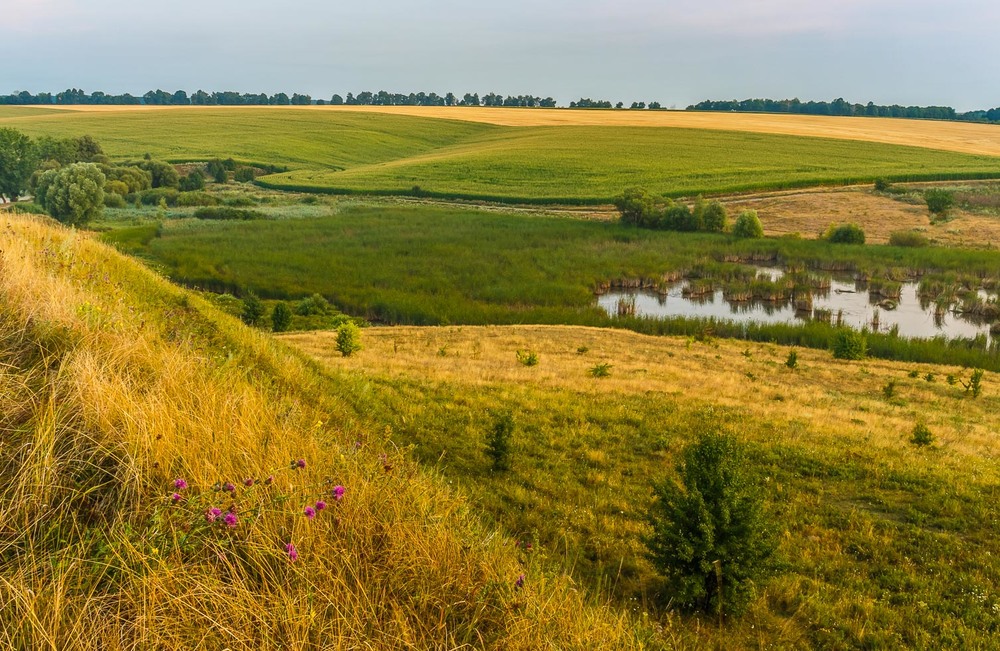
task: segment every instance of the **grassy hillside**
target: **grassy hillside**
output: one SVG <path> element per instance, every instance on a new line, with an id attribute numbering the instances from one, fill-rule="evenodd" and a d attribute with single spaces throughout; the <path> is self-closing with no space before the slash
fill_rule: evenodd
<path id="1" fill-rule="evenodd" d="M 514 552 L 511 541 L 486 528 L 444 482 L 416 468 L 361 416 L 364 406 L 336 401 L 331 385 L 300 357 L 87 236 L 34 219 L 0 216 L 0 644 L 5 648 L 103 649 L 422 648 L 644 648 L 625 616 L 587 605 L 579 592 L 543 573 L 531 558 Z M 321 501 L 327 506 L 310 519 L 305 511 Z M 521 573 L 527 575 L 522 590 L 514 585 Z"/>
<path id="2" fill-rule="evenodd" d="M 285 338 L 324 362 L 346 399 L 362 406 L 373 427 L 391 426 L 396 441 L 413 446 L 414 454 L 466 487 L 478 503 L 521 540 L 533 542 L 535 553 L 571 570 L 585 585 L 613 594 L 625 604 L 674 629 L 673 638 L 700 648 L 851 649 L 990 648 L 1000 631 L 999 605 L 994 588 L 1000 580 L 1000 540 L 997 534 L 999 376 L 987 373 L 984 393 L 975 400 L 947 381 L 949 373 L 966 380 L 970 372 L 959 367 L 834 361 L 827 352 L 798 350 L 798 368 L 784 366 L 790 349 L 774 346 L 652 337 L 592 328 L 528 327 L 371 328 L 363 332 L 364 350 L 345 360 L 336 353 L 330 333 L 294 334 Z M 658 581 L 642 552 L 643 514 L 652 497 L 649 482 L 670 476 L 681 448 L 704 429 L 729 432 L 750 444 L 754 469 L 770 496 L 772 526 L 781 538 L 776 576 L 758 586 L 750 613 L 719 630 L 701 620 L 662 615 Z M 495 411 L 511 410 L 516 424 L 512 472 L 494 474 L 484 453 L 484 441 Z M 925 423 L 936 439 L 930 448 L 909 443 L 915 423 Z M 517 363 L 518 349 L 538 353 L 537 367 Z M 592 378 L 588 370 L 599 363 L 611 364 L 609 378 Z M 894 380 L 894 394 L 887 398 L 883 387 Z"/>
<path id="3" fill-rule="evenodd" d="M 827 139 L 692 129 L 566 126 L 507 129 L 420 155 L 339 172 L 295 171 L 266 178 L 272 187 L 350 192 L 396 194 L 409 192 L 416 186 L 429 196 L 486 199 L 502 201 L 568 203 L 607 203 L 625 188 L 638 185 L 659 193 L 676 196 L 870 181 L 878 177 L 915 180 L 945 176 L 976 178 L 977 174 L 1000 176 L 1000 159 L 909 147 Z"/>
<path id="4" fill-rule="evenodd" d="M 943 150 L 848 140 L 703 129 L 610 125 L 525 127 L 502 126 L 456 119 L 421 117 L 376 111 L 349 111 L 283 108 L 214 108 L 54 111 L 39 115 L 29 108 L 21 118 L 14 108 L 0 115 L 0 125 L 19 128 L 32 135 L 75 136 L 87 133 L 99 140 L 113 158 L 135 158 L 143 153 L 170 160 L 204 160 L 214 157 L 288 166 L 291 171 L 261 180 L 275 187 L 323 192 L 405 194 L 417 187 L 433 196 L 482 198 L 506 201 L 592 203 L 606 202 L 629 185 L 644 185 L 654 192 L 675 195 L 866 181 L 879 177 L 902 179 L 1000 177 L 1000 158 L 945 151 L 947 143 L 928 141 Z"/>

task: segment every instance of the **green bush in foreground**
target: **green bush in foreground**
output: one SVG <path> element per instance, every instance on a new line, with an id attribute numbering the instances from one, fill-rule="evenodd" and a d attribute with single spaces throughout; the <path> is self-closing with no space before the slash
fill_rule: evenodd
<path id="1" fill-rule="evenodd" d="M 739 614 L 751 600 L 753 583 L 766 575 L 775 544 L 765 514 L 763 492 L 749 471 L 745 450 L 730 436 L 707 432 L 684 450 L 682 461 L 677 466 L 680 482 L 668 479 L 654 485 L 655 500 L 647 517 L 653 533 L 644 540 L 655 568 L 667 579 L 670 599 L 684 607 L 719 614 Z"/>
<path id="2" fill-rule="evenodd" d="M 345 357 L 349 357 L 355 352 L 360 351 L 362 347 L 360 339 L 360 330 L 358 326 L 352 322 L 345 322 L 337 328 L 336 346 L 338 351 Z"/>
<path id="3" fill-rule="evenodd" d="M 835 334 L 832 345 L 834 358 L 848 360 L 860 360 L 864 359 L 867 353 L 867 341 L 865 336 L 860 332 L 847 328 L 842 328 Z"/>

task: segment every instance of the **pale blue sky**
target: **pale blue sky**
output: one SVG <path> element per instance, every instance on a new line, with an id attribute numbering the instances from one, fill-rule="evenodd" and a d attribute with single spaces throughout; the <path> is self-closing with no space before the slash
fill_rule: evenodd
<path id="1" fill-rule="evenodd" d="M 563 104 L 583 96 L 619 101 L 654 100 L 681 107 L 700 100 L 761 97 L 829 100 L 839 96 L 859 102 L 950 105 L 960 110 L 1000 107 L 1000 3 L 992 0 L 833 0 L 821 3 L 804 0 L 506 0 L 490 3 L 450 0 L 370 0 L 363 2 L 300 0 L 175 0 L 168 2 L 108 0 L 0 0 L 3 35 L 0 39 L 0 94 L 20 90 L 57 92 L 68 87 L 140 94 L 148 89 L 309 93 L 316 99 L 363 90 L 418 91 L 552 95 Z"/>

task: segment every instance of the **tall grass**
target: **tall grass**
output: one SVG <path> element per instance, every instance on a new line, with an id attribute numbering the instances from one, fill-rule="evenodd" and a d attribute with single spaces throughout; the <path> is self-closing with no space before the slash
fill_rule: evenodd
<path id="1" fill-rule="evenodd" d="M 27 217 L 0 217 L 0 624 L 0 647 L 21 649 L 226 648 L 454 648 L 483 645 L 510 648 L 639 648 L 637 634 L 627 617 L 588 604 L 584 597 L 512 551 L 510 542 L 484 526 L 442 480 L 419 470 L 357 417 L 356 406 L 331 398 L 324 380 L 298 356 L 88 237 Z M 207 522 L 204 513 L 212 504 L 231 511 L 236 527 Z M 312 520 L 304 516 L 304 507 L 324 498 L 330 505 Z M 336 483 L 347 488 L 339 502 L 331 490 Z M 514 584 L 521 572 L 529 575 L 521 591 Z M 289 557 L 289 543 L 296 547 L 298 560 Z M 232 495 L 217 486 L 233 483 Z"/>

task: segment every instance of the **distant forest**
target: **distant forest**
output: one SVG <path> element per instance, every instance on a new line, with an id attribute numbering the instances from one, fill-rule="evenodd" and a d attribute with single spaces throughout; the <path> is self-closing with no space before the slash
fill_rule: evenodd
<path id="1" fill-rule="evenodd" d="M 839 97 L 831 102 L 822 101 L 818 102 L 813 101 L 803 102 L 797 99 L 774 100 L 768 99 L 724 100 L 720 101 L 707 100 L 686 108 L 690 111 L 748 112 L 801 114 L 810 115 L 888 117 L 986 122 L 1000 122 L 1000 108 L 959 113 L 951 107 L 939 106 L 925 106 L 876 105 L 872 102 L 865 104 L 850 103 Z"/>
<path id="2" fill-rule="evenodd" d="M 554 98 L 528 95 L 512 95 L 465 93 L 461 98 L 450 92 L 443 95 L 422 92 L 409 94 L 365 91 L 357 94 L 347 93 L 346 97 L 334 93 L 330 99 L 315 99 L 307 94 L 294 93 L 290 95 L 282 92 L 271 95 L 225 91 L 208 93 L 202 90 L 189 94 L 182 90 L 171 92 L 161 90 L 149 91 L 140 97 L 129 94 L 113 95 L 98 91 L 89 94 L 80 89 L 68 89 L 62 92 L 33 94 L 23 91 L 0 96 L 0 105 L 219 105 L 224 106 L 247 105 L 313 105 L 444 106 L 468 106 L 546 108 L 559 106 Z M 905 106 L 850 103 L 841 97 L 830 102 L 814 101 L 758 99 L 732 100 L 707 100 L 687 107 L 688 111 L 746 112 L 803 114 L 810 115 L 889 117 L 984 122 L 1000 122 L 1000 107 L 961 113 L 948 106 Z M 626 109 L 625 103 L 583 98 L 569 103 L 569 108 Z M 634 110 L 663 109 L 657 101 L 647 102 L 631 102 L 628 108 Z"/>

